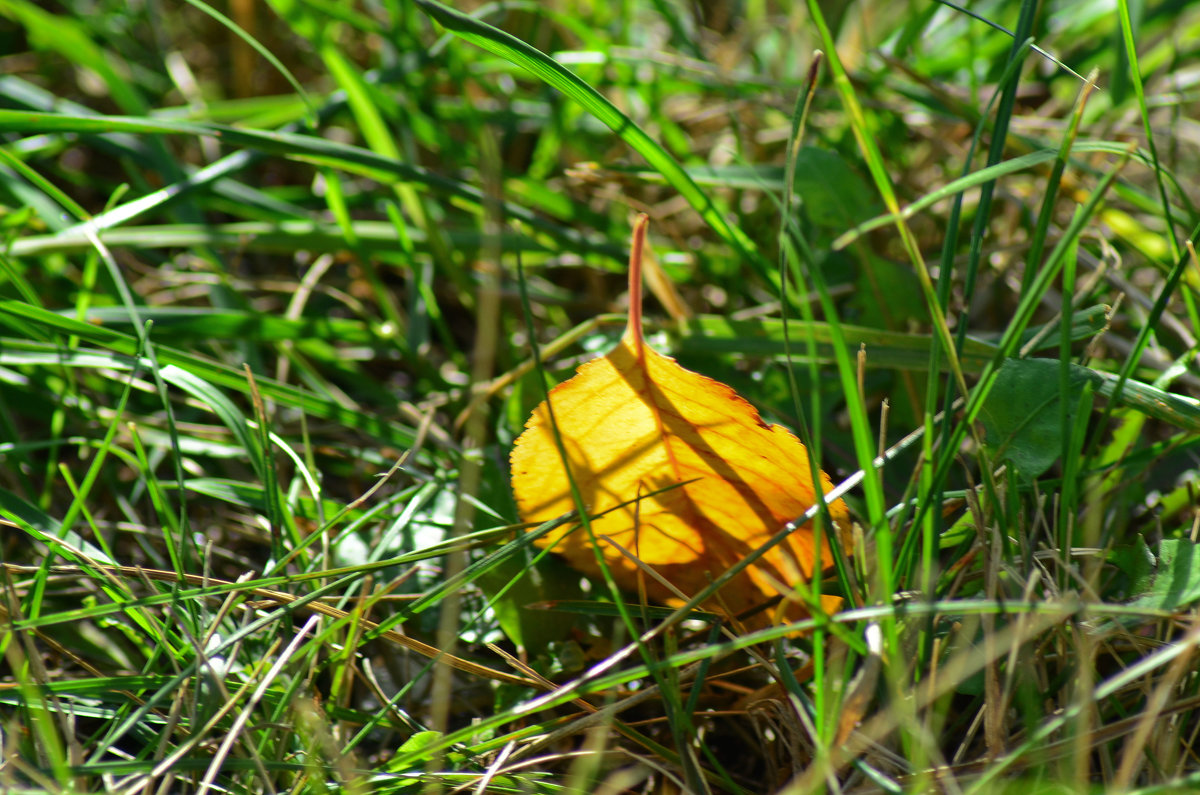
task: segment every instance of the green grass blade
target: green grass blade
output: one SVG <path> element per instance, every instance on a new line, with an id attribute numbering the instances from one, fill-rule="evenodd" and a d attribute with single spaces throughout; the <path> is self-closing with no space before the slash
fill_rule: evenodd
<path id="1" fill-rule="evenodd" d="M 770 280 L 770 266 L 759 253 L 756 245 L 741 230 L 727 222 L 721 208 L 695 184 L 689 175 L 663 147 L 595 89 L 545 54 L 517 38 L 475 18 L 432 0 L 417 0 L 419 6 L 441 25 L 464 39 L 525 69 L 578 103 L 586 110 L 611 129 L 666 179 L 667 183 L 680 193 L 715 232 L 756 268 L 761 276 Z"/>

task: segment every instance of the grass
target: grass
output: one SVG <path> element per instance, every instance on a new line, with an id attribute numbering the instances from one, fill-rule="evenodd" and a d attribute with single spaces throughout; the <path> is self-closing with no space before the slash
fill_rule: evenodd
<path id="1" fill-rule="evenodd" d="M 940 4 L 404 3 L 136 4 L 0 0 L 0 519 L 4 576 L 0 606 L 0 788 L 15 792 L 1039 792 L 1186 792 L 1199 786 L 1198 343 L 1194 113 L 1200 10 L 1195 4 Z M 845 599 L 842 611 L 751 633 L 723 632 L 714 615 L 642 606 L 619 612 L 603 583 L 586 581 L 531 542 L 554 527 L 520 525 L 509 486 L 508 451 L 543 392 L 620 335 L 630 219 L 644 210 L 659 272 L 645 310 L 652 343 L 690 368 L 729 384 L 771 419 L 793 429 L 848 496 L 857 530 L 820 587 Z"/>

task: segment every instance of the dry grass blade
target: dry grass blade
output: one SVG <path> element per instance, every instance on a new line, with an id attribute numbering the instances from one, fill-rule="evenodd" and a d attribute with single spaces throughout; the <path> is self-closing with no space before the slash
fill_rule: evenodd
<path id="1" fill-rule="evenodd" d="M 137 567 L 95 564 L 87 569 L 77 566 L 53 566 L 48 570 L 51 575 L 86 575 L 96 571 L 109 575 L 119 575 L 171 583 L 185 582 L 196 587 L 226 586 L 278 606 L 289 606 L 300 602 L 297 609 L 339 620 L 351 620 L 351 614 L 318 601 L 301 602 L 301 597 L 273 589 L 253 587 L 238 588 L 236 583 L 205 576 Z M 469 674 L 517 686 L 540 687 L 537 681 L 493 669 L 478 663 L 445 653 L 435 647 L 389 629 L 378 632 L 378 636 L 439 663 Z M 37 574 L 41 570 L 37 567 L 3 563 L 4 570 L 16 574 Z M 359 625 L 371 633 L 379 630 L 379 624 L 365 619 L 358 619 Z"/>

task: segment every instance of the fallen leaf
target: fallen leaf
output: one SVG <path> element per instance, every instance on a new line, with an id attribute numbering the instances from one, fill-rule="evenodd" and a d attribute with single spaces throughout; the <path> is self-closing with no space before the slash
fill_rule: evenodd
<path id="1" fill-rule="evenodd" d="M 641 264 L 647 221 L 642 215 L 635 225 L 630 262 L 630 313 L 626 332 L 611 353 L 581 365 L 574 377 L 549 391 L 553 417 L 545 401 L 535 409 L 511 454 L 513 488 L 522 520 L 542 523 L 576 508 L 553 431 L 557 425 L 571 473 L 589 515 L 605 514 L 590 522 L 597 538 L 607 537 L 655 571 L 689 598 L 815 504 L 808 452 L 795 436 L 780 426 L 766 424 L 755 409 L 728 386 L 688 370 L 644 344 L 641 319 Z M 811 523 L 800 527 L 724 587 L 708 607 L 735 615 L 766 602 L 784 589 L 812 578 L 816 551 Z M 601 540 L 601 553 L 617 585 L 634 593 L 642 586 L 650 601 L 678 605 L 675 592 L 646 574 L 615 545 Z M 587 533 L 565 526 L 536 542 L 562 555 L 577 570 L 595 577 L 600 571 Z M 844 546 L 850 543 L 847 508 L 840 499 L 828 506 Z M 804 617 L 804 609 L 785 601 L 784 618 Z M 821 562 L 824 567 L 833 561 L 827 541 L 822 539 Z M 822 493 L 832 489 L 828 477 L 821 473 Z M 760 617 L 750 623 L 760 627 L 766 620 Z"/>

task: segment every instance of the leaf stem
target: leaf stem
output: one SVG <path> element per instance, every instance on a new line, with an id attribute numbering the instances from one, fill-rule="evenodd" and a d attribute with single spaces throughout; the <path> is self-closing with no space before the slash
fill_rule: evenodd
<path id="1" fill-rule="evenodd" d="M 628 325 L 624 336 L 632 346 L 637 356 L 639 364 L 644 364 L 644 342 L 642 324 L 642 259 L 649 218 L 645 213 L 640 213 L 634 221 L 629 263 L 629 304 Z"/>

